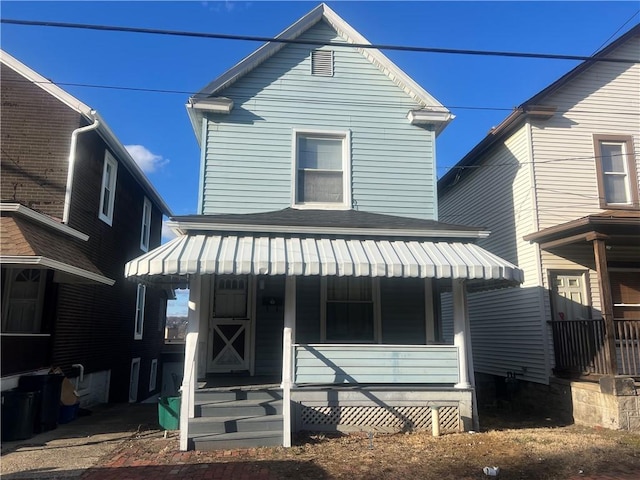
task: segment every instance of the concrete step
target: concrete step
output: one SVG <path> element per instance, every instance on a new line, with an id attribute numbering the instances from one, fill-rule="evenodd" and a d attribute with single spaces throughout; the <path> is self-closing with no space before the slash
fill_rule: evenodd
<path id="1" fill-rule="evenodd" d="M 282 400 L 241 400 L 217 401 L 195 399 L 195 417 L 245 417 L 256 416 L 277 415 L 282 413 Z"/>
<path id="2" fill-rule="evenodd" d="M 267 390 L 226 389 L 200 389 L 195 392 L 195 400 L 220 401 L 247 400 L 278 400 L 282 399 L 282 391 L 273 389 Z"/>
<path id="3" fill-rule="evenodd" d="M 239 432 L 250 432 L 269 431 L 282 432 L 283 426 L 283 419 L 282 415 L 269 415 L 265 416 L 235 417 L 198 417 L 189 420 L 189 434 L 215 434 Z"/>
<path id="4" fill-rule="evenodd" d="M 282 431 L 276 432 L 239 432 L 215 434 L 198 434 L 190 435 L 189 441 L 192 447 L 196 450 L 202 451 L 213 450 L 239 448 L 251 448 L 263 446 L 277 446 L 282 445 L 283 437 Z"/>

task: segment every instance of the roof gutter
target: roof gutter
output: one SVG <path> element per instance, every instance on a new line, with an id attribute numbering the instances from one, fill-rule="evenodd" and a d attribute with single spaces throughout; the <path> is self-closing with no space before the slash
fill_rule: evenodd
<path id="1" fill-rule="evenodd" d="M 91 109 L 90 115 L 93 120 L 93 123 L 89 125 L 75 129 L 72 133 L 70 150 L 68 162 L 68 171 L 65 196 L 63 216 L 62 223 L 67 224 L 69 220 L 71 199 L 74 176 L 75 163 L 76 159 L 77 142 L 78 136 L 82 133 L 96 129 L 99 127 L 100 123 L 96 115 L 96 111 Z"/>

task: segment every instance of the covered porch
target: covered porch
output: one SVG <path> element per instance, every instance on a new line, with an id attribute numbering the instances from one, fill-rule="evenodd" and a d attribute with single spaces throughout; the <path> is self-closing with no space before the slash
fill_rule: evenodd
<path id="1" fill-rule="evenodd" d="M 291 433 L 300 430 L 403 430 L 434 427 L 458 431 L 471 429 L 476 416 L 466 296 L 468 291 L 515 286 L 523 280 L 520 269 L 478 247 L 472 240 L 485 233 L 474 229 L 358 212 L 337 212 L 332 225 L 301 225 L 312 213 L 306 211 L 302 217 L 290 212 L 270 217 L 271 222 L 245 224 L 246 215 L 181 219 L 177 224 L 184 235 L 127 264 L 126 276 L 145 282 L 181 282 L 190 284 L 189 327 L 186 339 L 181 420 L 181 448 L 189 449 L 190 430 L 203 401 L 196 382 L 215 372 L 254 375 L 276 374 L 280 380 L 282 430 L 281 445 L 291 446 Z M 442 344 L 439 293 L 452 290 L 454 301 L 454 342 L 449 345 Z M 264 405 L 279 415 L 280 402 L 272 394 Z M 220 294 L 236 288 L 233 301 Z M 246 302 L 238 294 L 246 291 Z M 383 231 L 379 225 L 393 225 Z"/>
<path id="2" fill-rule="evenodd" d="M 553 336 L 556 374 L 567 377 L 590 376 L 597 379 L 604 375 L 614 375 L 630 376 L 640 381 L 640 212 L 632 210 L 611 210 L 591 215 L 529 235 L 524 238 L 539 243 L 541 249 L 570 260 L 595 272 L 597 289 L 586 298 L 599 305 L 599 309 L 593 308 L 585 315 L 573 315 L 569 313 L 562 318 L 554 317 L 550 324 Z M 571 305 L 564 309 L 570 311 Z"/>

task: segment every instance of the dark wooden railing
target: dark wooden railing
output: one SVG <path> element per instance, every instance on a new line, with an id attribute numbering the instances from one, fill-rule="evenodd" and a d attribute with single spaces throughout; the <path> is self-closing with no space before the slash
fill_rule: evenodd
<path id="1" fill-rule="evenodd" d="M 587 320 L 570 320 L 549 322 L 552 328 L 555 357 L 555 372 L 562 375 L 601 374 L 607 374 L 612 373 L 640 377 L 640 320 L 614 319 L 616 344 L 617 372 L 607 372 L 605 341 L 605 330 L 604 319 L 589 319 Z"/>

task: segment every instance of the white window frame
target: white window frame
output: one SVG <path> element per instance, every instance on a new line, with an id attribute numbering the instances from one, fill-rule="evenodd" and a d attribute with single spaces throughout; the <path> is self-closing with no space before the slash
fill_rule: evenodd
<path id="1" fill-rule="evenodd" d="M 2 300 L 2 333 L 12 333 L 28 335 L 31 334 L 40 334 L 42 330 L 42 318 L 47 271 L 43 269 L 19 268 L 8 268 L 6 274 L 4 288 L 4 294 Z M 16 332 L 12 330 L 7 330 L 8 326 L 10 308 L 16 299 L 13 299 L 13 291 L 16 278 L 21 272 L 27 270 L 38 270 L 40 274 L 37 298 L 31 299 L 35 305 L 34 312 L 34 317 L 32 320 L 32 328 L 30 332 Z"/>
<path id="2" fill-rule="evenodd" d="M 140 356 L 132 359 L 131 363 L 130 374 L 129 397 L 129 403 L 136 403 L 138 398 L 139 377 L 140 375 L 141 360 Z"/>
<path id="3" fill-rule="evenodd" d="M 143 338 L 144 318 L 145 313 L 146 293 L 146 286 L 142 284 L 138 284 L 137 288 L 136 303 L 135 317 L 134 332 L 134 339 L 139 340 Z"/>
<path id="4" fill-rule="evenodd" d="M 593 135 L 598 185 L 598 190 L 600 201 L 600 207 L 604 209 L 626 209 L 639 208 L 640 204 L 638 190 L 638 182 L 636 172 L 635 152 L 633 142 L 633 137 L 626 135 Z M 603 144 L 621 145 L 623 160 L 623 171 L 617 172 L 605 171 L 602 161 L 602 152 L 601 148 Z M 626 202 L 608 202 L 606 184 L 605 180 L 607 176 L 616 176 L 624 178 L 625 194 Z"/>
<path id="5" fill-rule="evenodd" d="M 298 129 L 293 128 L 292 136 L 292 188 L 291 204 L 293 208 L 302 209 L 329 209 L 346 210 L 351 208 L 352 204 L 351 179 L 351 134 L 350 130 L 320 130 Z M 343 201 L 339 203 L 337 202 L 298 202 L 298 141 L 300 137 L 311 137 L 337 139 L 342 140 L 342 162 L 343 184 Z"/>
<path id="6" fill-rule="evenodd" d="M 99 218 L 110 226 L 112 225 L 113 219 L 115 200 L 115 194 L 117 182 L 117 177 L 118 163 L 109 151 L 105 151 L 101 189 L 99 209 Z M 108 203 L 106 206 L 107 211 L 105 213 L 104 208 L 105 194 L 108 190 L 111 194 L 108 199 Z M 107 170 L 109 166 L 112 167 L 113 173 L 108 184 L 107 183 Z"/>
<path id="7" fill-rule="evenodd" d="M 152 205 L 150 200 L 146 197 L 144 197 L 141 224 L 140 247 L 141 251 L 147 252 L 149 248 L 150 244 L 151 223 L 152 215 Z"/>
<path id="8" fill-rule="evenodd" d="M 157 372 L 158 360 L 156 359 L 152 359 L 150 369 L 149 389 L 149 393 L 155 390 L 157 386 Z"/>
<path id="9" fill-rule="evenodd" d="M 322 277 L 320 293 L 321 297 L 320 301 L 321 343 L 334 343 L 357 344 L 380 344 L 382 340 L 381 309 L 380 296 L 380 283 L 379 278 L 371 277 L 358 277 L 371 281 L 373 309 L 373 329 L 374 337 L 372 341 L 347 340 L 343 341 L 335 340 L 327 338 L 327 277 Z"/>

